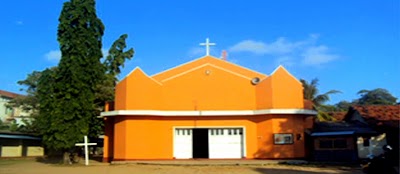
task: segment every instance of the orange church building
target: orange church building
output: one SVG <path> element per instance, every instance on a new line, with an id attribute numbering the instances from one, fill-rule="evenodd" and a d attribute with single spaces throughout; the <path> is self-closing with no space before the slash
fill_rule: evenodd
<path id="1" fill-rule="evenodd" d="M 167 159 L 191 159 L 198 158 L 221 159 L 267 159 L 300 158 L 305 157 L 304 131 L 306 126 L 306 117 L 317 115 L 314 110 L 306 109 L 303 98 L 302 84 L 284 68 L 280 66 L 269 76 L 211 56 L 205 56 L 154 75 L 150 76 L 137 67 L 117 84 L 115 91 L 115 103 L 106 105 L 106 111 L 100 114 L 105 121 L 104 152 L 104 161 Z"/>

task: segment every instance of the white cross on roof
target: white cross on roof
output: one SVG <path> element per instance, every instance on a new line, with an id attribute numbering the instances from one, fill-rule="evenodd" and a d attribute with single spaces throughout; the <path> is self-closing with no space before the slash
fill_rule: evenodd
<path id="1" fill-rule="evenodd" d="M 200 43 L 201 46 L 206 46 L 206 56 L 209 56 L 210 54 L 210 46 L 212 46 L 217 45 L 215 43 L 211 43 L 209 42 L 209 38 L 206 38 L 206 42 L 204 43 Z"/>

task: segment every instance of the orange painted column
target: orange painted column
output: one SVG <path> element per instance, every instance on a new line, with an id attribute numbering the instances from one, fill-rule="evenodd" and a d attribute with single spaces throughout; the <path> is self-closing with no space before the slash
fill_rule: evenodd
<path id="1" fill-rule="evenodd" d="M 104 120 L 105 126 L 104 124 L 105 130 L 104 140 L 103 155 L 103 162 L 111 162 L 113 158 L 113 143 L 114 125 L 114 121 L 113 117 L 105 117 Z"/>

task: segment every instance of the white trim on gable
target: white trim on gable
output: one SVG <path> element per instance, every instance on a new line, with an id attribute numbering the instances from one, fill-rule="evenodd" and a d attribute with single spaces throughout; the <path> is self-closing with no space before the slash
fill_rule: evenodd
<path id="1" fill-rule="evenodd" d="M 215 110 L 193 111 L 173 111 L 151 110 L 117 110 L 113 111 L 103 112 L 98 117 L 100 118 L 108 116 L 116 116 L 120 115 L 129 116 L 241 116 L 245 115 L 249 116 L 269 114 L 289 114 L 312 115 L 317 115 L 317 112 L 313 110 L 303 109 L 264 109 L 260 110 Z"/>
<path id="2" fill-rule="evenodd" d="M 302 83 L 294 76 L 285 68 L 284 67 L 283 65 L 279 65 L 271 74 L 270 76 L 271 76 L 280 68 L 281 68 L 285 71 L 293 78 L 299 83 L 302 85 Z"/>
<path id="3" fill-rule="evenodd" d="M 263 75 L 267 77 L 269 76 L 265 74 L 251 69 L 245 67 L 234 63 L 230 62 L 226 60 L 222 60 L 222 59 L 211 56 L 212 57 L 220 61 L 222 61 L 235 66 L 242 68 L 255 73 Z M 252 78 L 254 78 L 253 76 Z"/>
<path id="4" fill-rule="evenodd" d="M 206 63 L 200 66 L 198 66 L 188 70 L 170 77 L 163 80 L 162 79 L 163 84 L 165 82 L 173 79 L 184 75 L 199 69 L 204 67 L 209 66 L 219 69 L 232 74 L 246 79 L 249 80 L 251 80 L 251 78 L 245 76 L 235 72 L 229 70 L 218 66 L 210 63 Z"/>
<path id="5" fill-rule="evenodd" d="M 222 60 L 213 56 L 204 56 L 193 60 L 176 66 L 163 71 L 155 74 L 154 75 L 150 75 L 153 77 L 159 75 L 163 73 L 179 67 L 189 64 L 193 62 L 197 61 L 206 57 L 208 57 L 224 62 L 240 68 L 253 72 L 259 74 L 263 75 L 267 77 L 269 76 L 265 74 L 264 74 L 248 68 L 244 67 L 240 65 L 238 65 L 228 61 Z M 164 78 L 163 82 L 165 80 Z"/>
<path id="6" fill-rule="evenodd" d="M 171 68 L 165 70 L 155 74 L 151 75 L 153 77 L 159 75 L 163 73 L 179 67 L 186 65 L 199 60 L 208 56 L 203 56 L 199 58 L 198 58 L 182 64 L 180 64 Z"/>

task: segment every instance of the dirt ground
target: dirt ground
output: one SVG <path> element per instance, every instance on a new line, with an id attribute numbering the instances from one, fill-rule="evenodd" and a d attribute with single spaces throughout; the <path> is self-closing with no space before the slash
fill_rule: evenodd
<path id="1" fill-rule="evenodd" d="M 61 174 L 81 173 L 88 174 L 188 174 L 186 173 L 201 174 L 211 173 L 220 174 L 314 174 L 321 173 L 344 174 L 348 174 L 352 173 L 357 174 L 363 173 L 357 169 L 334 167 L 322 167 L 300 166 L 273 165 L 263 166 L 176 166 L 154 165 L 136 165 L 132 164 L 126 165 L 110 165 L 99 163 L 95 163 L 90 166 L 78 165 L 73 165 L 69 166 L 39 162 L 35 160 L 0 160 L 0 174 Z"/>

